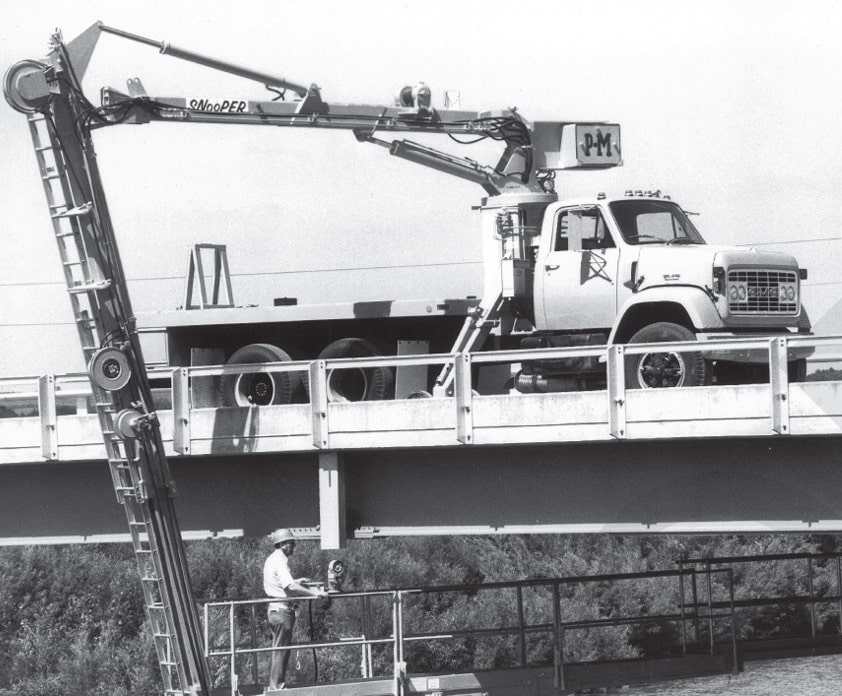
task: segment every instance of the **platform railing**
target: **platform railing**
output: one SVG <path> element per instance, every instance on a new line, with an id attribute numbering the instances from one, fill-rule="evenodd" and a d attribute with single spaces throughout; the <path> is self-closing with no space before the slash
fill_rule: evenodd
<path id="1" fill-rule="evenodd" d="M 258 633 L 267 633 L 265 621 L 255 609 L 265 607 L 270 599 L 211 602 L 204 605 L 205 651 L 211 665 L 223 660 L 226 669 L 213 671 L 227 681 L 232 696 L 244 685 L 247 672 L 254 684 L 260 684 L 266 670 L 258 667 L 259 657 L 278 651 L 311 651 L 315 652 L 352 646 L 360 646 L 360 673 L 347 678 L 391 679 L 393 696 L 405 695 L 412 665 L 406 651 L 415 643 L 441 643 L 469 638 L 477 641 L 490 638 L 512 639 L 512 668 L 551 665 L 554 688 L 563 691 L 567 688 L 566 665 L 572 644 L 570 633 L 647 625 L 677 625 L 677 634 L 682 635 L 681 654 L 687 655 L 685 623 L 707 622 L 710 628 L 709 655 L 722 650 L 721 636 L 725 635 L 730 664 L 736 670 L 738 662 L 733 604 L 686 603 L 683 591 L 684 580 L 696 576 L 697 570 L 686 568 L 679 570 L 651 571 L 491 583 L 470 586 L 454 585 L 382 591 L 331 594 L 331 604 L 353 602 L 358 603 L 362 633 L 334 639 L 316 639 L 279 648 L 256 647 Z M 673 611 L 645 613 L 633 616 L 577 616 L 565 607 L 565 597 L 579 586 L 602 586 L 625 582 L 653 581 L 666 581 L 674 603 Z M 407 604 L 408 599 L 423 605 L 424 597 L 432 595 L 470 595 L 475 597 L 480 593 L 504 593 L 497 599 L 515 619 L 501 626 L 448 625 L 447 630 L 420 632 L 410 627 L 419 623 L 419 608 Z M 388 635 L 374 635 L 376 621 L 371 617 L 372 602 L 378 598 L 391 602 L 391 624 L 385 628 Z M 371 649 L 379 646 L 389 649 L 392 655 L 391 673 L 375 674 L 372 667 Z M 731 568 L 716 568 L 703 571 L 719 577 L 726 588 L 733 585 Z M 547 640 L 543 650 L 529 649 L 529 639 L 538 637 Z M 312 598 L 295 598 L 302 603 L 320 601 Z M 506 603 L 506 593 L 514 593 L 514 599 Z M 464 672 L 474 671 L 475 667 L 465 664 Z M 248 610 L 244 618 L 236 613 L 243 609 Z M 436 672 L 434 665 L 424 673 Z M 534 606 L 529 603 L 528 597 L 534 597 Z M 316 673 L 310 685 L 318 681 Z"/>
<path id="2" fill-rule="evenodd" d="M 309 407 L 313 446 L 322 449 L 330 447 L 330 410 L 335 403 L 329 397 L 329 378 L 334 371 L 423 366 L 432 374 L 446 364 L 453 364 L 455 375 L 452 390 L 446 397 L 453 399 L 453 425 L 458 443 L 472 445 L 474 430 L 474 401 L 481 398 L 474 369 L 492 365 L 507 366 L 512 374 L 523 362 L 586 359 L 594 359 L 605 364 L 606 388 L 602 391 L 607 402 L 607 431 L 613 439 L 627 437 L 628 395 L 632 390 L 625 380 L 625 362 L 629 357 L 654 352 L 697 352 L 707 355 L 731 351 L 744 355 L 751 353 L 765 356 L 764 362 L 770 366 L 766 406 L 770 425 L 769 432 L 784 435 L 790 432 L 789 378 L 786 365 L 793 355 L 825 351 L 817 360 L 837 363 L 842 360 L 842 336 L 792 336 L 735 339 L 695 342 L 663 343 L 497 351 L 457 354 L 434 354 L 212 366 L 204 366 L 149 369 L 148 375 L 155 388 L 158 412 L 171 409 L 173 446 L 176 453 L 191 454 L 191 413 L 197 408 L 192 392 L 199 381 L 255 373 L 296 373 L 309 381 Z M 41 418 L 42 455 L 47 459 L 56 459 L 56 418 L 62 414 L 92 412 L 85 375 L 46 375 L 26 378 L 0 379 L 0 405 Z M 502 395 L 523 396 L 512 389 Z"/>
<path id="3" fill-rule="evenodd" d="M 802 553 L 765 554 L 761 557 L 749 555 L 683 559 L 677 562 L 680 570 L 693 569 L 697 572 L 689 576 L 693 600 L 688 606 L 698 604 L 700 595 L 708 606 L 721 608 L 724 601 L 716 597 L 712 585 L 712 574 L 724 566 L 738 571 L 746 565 L 795 563 L 804 566 L 796 570 L 797 576 L 806 578 L 806 587 L 804 592 L 784 596 L 768 597 L 744 596 L 740 594 L 741 583 L 739 579 L 733 583 L 731 602 L 737 615 L 759 608 L 789 606 L 806 606 L 809 619 L 809 638 L 816 639 L 819 635 L 817 606 L 835 606 L 837 624 L 842 626 L 842 553 Z M 700 578 L 704 583 L 700 591 L 697 583 Z M 693 627 L 698 635 L 699 626 L 695 623 Z M 816 586 L 820 578 L 821 584 Z"/>

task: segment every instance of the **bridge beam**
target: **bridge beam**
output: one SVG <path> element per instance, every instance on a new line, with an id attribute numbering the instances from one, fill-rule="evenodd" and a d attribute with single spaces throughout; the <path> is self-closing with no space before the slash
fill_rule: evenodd
<path id="1" fill-rule="evenodd" d="M 382 449 L 319 453 L 249 454 L 171 458 L 170 464 L 179 492 L 175 505 L 186 537 L 263 535 L 280 526 L 319 529 L 326 548 L 340 548 L 349 536 L 521 533 L 797 532 L 842 531 L 842 468 L 839 455 L 842 436 L 721 438 L 473 447 Z M 87 461 L 0 466 L 0 544 L 127 540 L 124 517 L 115 499 L 105 462 Z"/>

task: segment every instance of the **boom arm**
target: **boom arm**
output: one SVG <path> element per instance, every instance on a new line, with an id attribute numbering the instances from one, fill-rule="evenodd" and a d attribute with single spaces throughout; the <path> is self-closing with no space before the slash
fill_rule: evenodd
<path id="1" fill-rule="evenodd" d="M 360 142 L 370 142 L 386 146 L 391 154 L 478 183 L 492 196 L 502 189 L 539 190 L 537 172 L 547 162 L 532 145 L 532 134 L 536 127 L 557 127 L 561 124 L 529 124 L 513 109 L 496 112 L 438 111 L 425 104 L 397 106 L 326 104 L 316 84 L 305 87 L 280 77 L 242 67 L 97 23 L 65 47 L 59 35 L 54 36 L 54 49 L 45 63 L 23 60 L 7 72 L 4 88 L 7 100 L 17 110 L 28 113 L 46 108 L 58 97 L 74 102 L 80 132 L 117 124 L 162 121 L 201 123 L 224 123 L 351 130 Z M 128 80 L 128 95 L 108 87 L 102 89 L 101 106 L 93 106 L 81 91 L 80 82 L 99 37 L 104 32 L 159 48 L 162 53 L 259 82 L 282 97 L 287 89 L 299 96 L 297 102 L 265 101 L 153 98 L 147 95 L 139 79 Z M 385 141 L 374 136 L 385 132 L 441 134 L 463 143 L 486 138 L 504 143 L 504 153 L 493 167 L 406 140 Z M 62 95 L 57 83 L 65 74 L 74 76 L 78 88 Z"/>

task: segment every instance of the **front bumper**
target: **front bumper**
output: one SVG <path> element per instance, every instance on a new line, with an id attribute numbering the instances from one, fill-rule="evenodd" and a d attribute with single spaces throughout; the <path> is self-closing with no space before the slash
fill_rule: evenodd
<path id="1" fill-rule="evenodd" d="M 728 347 L 723 346 L 723 350 L 705 351 L 703 356 L 709 360 L 727 361 L 745 363 L 768 363 L 770 352 L 768 347 L 764 348 L 757 347 L 757 342 L 764 339 L 770 342 L 782 337 L 789 338 L 809 336 L 813 334 L 792 334 L 786 333 L 761 336 L 754 334 L 748 335 L 744 333 L 717 332 L 715 333 L 697 333 L 697 340 L 713 342 L 730 342 Z M 797 343 L 790 343 L 787 348 L 787 361 L 810 358 L 816 350 L 813 346 L 804 346 Z M 751 347 L 742 347 L 738 345 L 742 342 L 751 343 Z"/>

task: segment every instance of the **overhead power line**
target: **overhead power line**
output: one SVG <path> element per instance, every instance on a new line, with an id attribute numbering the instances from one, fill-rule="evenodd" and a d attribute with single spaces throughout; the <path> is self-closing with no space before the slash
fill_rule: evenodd
<path id="1" fill-rule="evenodd" d="M 373 266 L 363 266 L 322 269 L 309 269 L 231 273 L 231 278 L 240 277 L 295 275 L 322 273 L 335 273 L 384 270 L 399 270 L 417 268 L 421 269 L 427 268 L 475 265 L 481 265 L 481 260 L 442 262 L 420 264 L 404 264 Z M 66 284 L 62 281 L 27 281 L 25 282 L 0 282 L 0 288 L 5 287 L 61 286 Z M 174 281 L 185 281 L 185 275 L 176 276 L 156 276 L 129 278 L 127 282 Z"/>
<path id="2" fill-rule="evenodd" d="M 806 243 L 825 242 L 838 242 L 842 241 L 842 237 L 827 237 L 823 238 L 799 239 L 786 240 L 768 241 L 735 244 L 737 246 L 741 247 L 750 246 L 779 245 Z"/>

